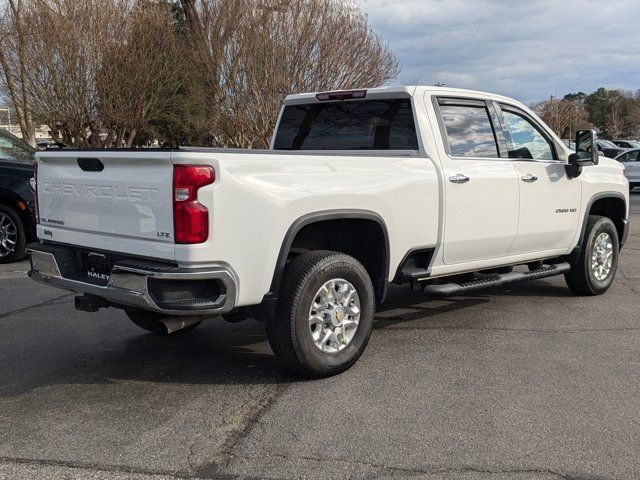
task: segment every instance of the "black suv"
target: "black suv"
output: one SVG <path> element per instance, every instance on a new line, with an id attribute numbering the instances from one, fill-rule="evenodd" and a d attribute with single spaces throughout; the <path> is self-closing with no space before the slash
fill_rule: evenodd
<path id="1" fill-rule="evenodd" d="M 612 159 L 624 152 L 626 148 L 621 148 L 616 145 L 610 141 L 606 140 L 597 140 L 598 150 L 602 152 L 605 156 Z"/>
<path id="2" fill-rule="evenodd" d="M 34 193 L 35 189 L 34 168 L 35 160 L 34 156 L 35 150 L 27 144 L 4 130 L 0 130 L 0 264 L 18 261 L 25 257 L 25 246 L 30 242 L 36 240 Z"/>

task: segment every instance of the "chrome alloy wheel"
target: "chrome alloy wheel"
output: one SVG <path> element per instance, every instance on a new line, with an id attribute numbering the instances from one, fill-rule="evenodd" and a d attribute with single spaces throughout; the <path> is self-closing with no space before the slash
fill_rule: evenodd
<path id="1" fill-rule="evenodd" d="M 309 327 L 316 348 L 325 353 L 338 353 L 348 346 L 353 339 L 358 328 L 361 313 L 359 296 L 355 288 L 348 280 L 338 278 L 327 281 L 315 294 L 309 313 Z"/>
<path id="2" fill-rule="evenodd" d="M 17 228 L 15 224 L 9 216 L 3 213 L 0 213 L 0 258 L 5 257 L 14 252 L 16 247 L 18 236 Z"/>
<path id="3" fill-rule="evenodd" d="M 608 233 L 604 232 L 599 234 L 594 243 L 591 256 L 591 269 L 595 278 L 599 281 L 604 281 L 609 275 L 611 271 L 613 260 L 614 251 L 613 244 L 611 237 Z"/>

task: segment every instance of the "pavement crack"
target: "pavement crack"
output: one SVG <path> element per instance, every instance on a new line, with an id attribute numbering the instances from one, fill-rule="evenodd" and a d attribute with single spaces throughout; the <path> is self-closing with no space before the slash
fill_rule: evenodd
<path id="1" fill-rule="evenodd" d="M 230 455 L 239 442 L 251 432 L 262 416 L 267 412 L 274 402 L 282 393 L 286 384 L 280 382 L 270 393 L 269 395 L 265 396 L 255 410 L 255 411 L 246 416 L 246 423 L 243 429 L 235 432 L 235 433 L 229 436 L 223 445 L 222 451 Z"/>
<path id="2" fill-rule="evenodd" d="M 469 465 L 452 466 L 442 465 L 430 465 L 423 467 L 402 467 L 358 460 L 350 460 L 338 458 L 322 458 L 307 456 L 290 456 L 285 454 L 267 453 L 267 457 L 285 460 L 302 460 L 308 462 L 354 465 L 377 470 L 377 472 L 367 474 L 371 479 L 382 475 L 385 479 L 388 474 L 414 475 L 431 475 L 475 473 L 491 475 L 505 475 L 524 474 L 547 475 L 562 480 L 608 480 L 609 477 L 557 471 L 550 468 L 522 467 L 497 467 L 493 468 Z M 228 473 L 212 465 L 193 474 L 188 472 L 141 468 L 122 465 L 113 465 L 95 464 L 87 462 L 65 461 L 8 457 L 0 457 L 0 463 L 8 464 L 48 466 L 82 470 L 88 470 L 109 473 L 172 477 L 178 479 L 205 478 L 249 478 Z M 252 462 L 265 460 L 265 456 L 258 457 L 230 454 L 229 458 L 244 460 Z"/>
<path id="3" fill-rule="evenodd" d="M 60 467 L 72 469 L 80 469 L 114 473 L 133 474 L 153 476 L 165 476 L 183 479 L 194 478 L 187 472 L 148 469 L 121 465 L 113 465 L 95 464 L 88 462 L 66 461 L 58 460 L 34 459 L 15 457 L 0 457 L 0 463 L 10 464 Z"/>
<path id="4" fill-rule="evenodd" d="M 640 327 L 623 327 L 584 329 L 567 330 L 547 329 L 532 329 L 520 328 L 498 327 L 417 327 L 387 326 L 378 329 L 389 331 L 399 330 L 406 331 L 426 331 L 430 330 L 437 331 L 455 330 L 466 331 L 495 331 L 540 333 L 563 334 L 597 333 L 612 332 L 640 331 Z"/>
<path id="5" fill-rule="evenodd" d="M 377 474 L 369 474 L 369 478 L 381 475 L 385 478 L 389 474 L 434 475 L 464 473 L 476 473 L 494 475 L 532 474 L 552 476 L 564 480 L 607 480 L 608 477 L 563 472 L 547 468 L 525 467 L 498 467 L 494 468 L 470 465 L 449 466 L 445 465 L 428 465 L 424 467 L 403 467 L 358 460 L 335 458 L 324 458 L 297 455 L 292 456 L 270 452 L 267 456 L 273 458 L 285 460 L 302 460 L 307 462 L 326 463 L 338 463 L 348 465 L 355 465 L 378 470 Z M 243 459 L 249 461 L 264 460 L 264 457 L 241 456 L 233 456 L 237 459 Z"/>
<path id="6" fill-rule="evenodd" d="M 0 320 L 4 319 L 8 317 L 28 311 L 34 309 L 55 305 L 58 301 L 69 297 L 74 294 L 68 293 L 64 294 L 42 302 L 17 309 L 6 313 L 0 314 Z"/>
<path id="7" fill-rule="evenodd" d="M 245 426 L 231 432 L 223 443 L 219 451 L 212 455 L 210 462 L 206 463 L 195 469 L 191 458 L 194 454 L 194 450 L 195 444 L 190 446 L 190 452 L 188 462 L 196 477 L 217 477 L 224 472 L 230 462 L 235 456 L 233 452 L 236 447 L 244 438 L 248 436 L 257 424 L 262 416 L 267 412 L 284 390 L 287 384 L 285 383 L 277 383 L 274 388 L 265 395 L 258 404 L 251 409 L 248 414 L 242 418 L 241 423 Z"/>

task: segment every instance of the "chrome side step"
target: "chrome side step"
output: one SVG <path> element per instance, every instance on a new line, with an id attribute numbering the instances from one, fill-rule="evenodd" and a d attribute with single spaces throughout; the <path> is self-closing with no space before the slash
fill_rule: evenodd
<path id="1" fill-rule="evenodd" d="M 488 288 L 495 288 L 514 283 L 521 283 L 530 281 L 565 274 L 572 268 L 568 262 L 564 262 L 554 265 L 544 266 L 537 269 L 525 272 L 511 272 L 503 274 L 496 274 L 462 283 L 451 283 L 435 285 L 428 285 L 424 288 L 424 292 L 427 296 L 434 297 L 448 297 L 471 292 Z"/>

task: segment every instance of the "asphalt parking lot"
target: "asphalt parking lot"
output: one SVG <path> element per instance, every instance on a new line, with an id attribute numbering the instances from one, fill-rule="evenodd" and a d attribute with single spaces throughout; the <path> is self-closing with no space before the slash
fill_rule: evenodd
<path id="1" fill-rule="evenodd" d="M 35 284 L 26 278 L 27 262 L 0 268 L 0 478 L 161 478 L 184 477 L 241 478 L 417 478 L 606 479 L 639 478 L 640 466 L 640 193 L 632 195 L 632 229 L 613 288 L 602 298 L 573 297 L 561 278 L 539 281 L 527 288 L 431 302 L 405 288 L 393 288 L 389 304 L 379 314 L 369 347 L 355 367 L 338 377 L 307 382 L 280 371 L 266 342 L 262 323 L 229 324 L 213 319 L 191 333 L 165 338 L 152 337 L 130 323 L 121 311 L 110 309 L 86 315 L 73 310 L 73 295 Z"/>

